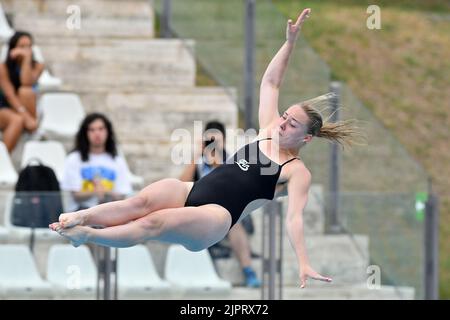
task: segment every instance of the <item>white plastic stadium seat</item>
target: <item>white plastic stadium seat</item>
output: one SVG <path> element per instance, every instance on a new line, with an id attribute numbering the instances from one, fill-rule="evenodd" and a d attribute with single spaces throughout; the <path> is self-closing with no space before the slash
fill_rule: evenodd
<path id="1" fill-rule="evenodd" d="M 85 111 L 81 101 L 78 95 L 71 93 L 46 93 L 39 99 L 38 108 L 43 117 L 39 127 L 39 133 L 44 135 L 49 134 L 55 134 L 64 137 L 73 137 L 78 132 L 79 126 L 85 115 Z"/>
<path id="2" fill-rule="evenodd" d="M 97 275 L 97 269 L 88 247 L 83 245 L 75 249 L 72 245 L 60 244 L 51 246 L 47 262 L 47 280 L 53 285 L 57 298 L 86 299 L 96 299 Z"/>
<path id="3" fill-rule="evenodd" d="M 48 69 L 44 69 L 41 75 L 38 80 L 38 82 L 39 88 L 43 90 L 56 89 L 60 88 L 62 84 L 62 80 L 58 78 L 51 75 Z M 34 57 L 38 62 L 43 63 L 45 62 L 45 60 L 41 50 L 38 45 L 33 45 L 32 49 Z"/>
<path id="4" fill-rule="evenodd" d="M 17 181 L 18 177 L 18 175 L 13 165 L 9 154 L 6 147 L 2 141 L 0 141 L 0 169 L 1 167 L 0 174 L 0 187 L 11 187 L 15 185 Z"/>
<path id="5" fill-rule="evenodd" d="M 0 226 L 0 242 L 6 242 L 8 239 L 9 233 L 8 229 L 3 226 Z"/>
<path id="6" fill-rule="evenodd" d="M 23 298 L 27 299 L 34 298 L 48 299 L 53 297 L 53 291 L 51 286 L 48 282 L 43 280 L 39 274 L 33 257 L 28 247 L 24 245 L 0 245 L 0 287 L 4 289 L 4 294 L 3 298 L 10 299 L 14 299 Z"/>
<path id="7" fill-rule="evenodd" d="M 118 262 L 117 266 L 118 274 L 118 283 L 119 299 L 143 299 L 167 297 L 170 293 L 170 283 L 161 279 L 157 272 L 152 258 L 147 248 L 143 245 L 138 245 L 133 247 L 118 249 Z"/>
<path id="8" fill-rule="evenodd" d="M 52 76 L 48 70 L 46 69 L 45 68 L 38 80 L 39 88 L 43 90 L 57 89 L 61 87 L 62 84 L 62 80 L 56 77 Z"/>
<path id="9" fill-rule="evenodd" d="M 2 42 L 8 41 L 10 37 L 14 34 L 14 30 L 11 28 L 6 18 L 6 16 L 2 6 L 0 2 L 0 41 L 4 41 Z"/>
<path id="10" fill-rule="evenodd" d="M 21 168 L 23 168 L 34 158 L 39 159 L 44 165 L 48 166 L 53 169 L 59 181 L 61 181 L 63 176 L 64 167 L 64 163 L 66 156 L 66 152 L 62 143 L 57 141 L 27 141 L 24 146 L 21 162 Z"/>
<path id="11" fill-rule="evenodd" d="M 197 294 L 210 297 L 213 296 L 227 296 L 231 291 L 231 286 L 230 282 L 221 279 L 217 274 L 209 253 L 207 249 L 197 252 L 192 252 L 179 245 L 171 245 L 168 250 L 166 259 L 165 270 L 165 277 L 172 285 L 178 291 L 182 292 L 184 296 L 189 296 Z"/>

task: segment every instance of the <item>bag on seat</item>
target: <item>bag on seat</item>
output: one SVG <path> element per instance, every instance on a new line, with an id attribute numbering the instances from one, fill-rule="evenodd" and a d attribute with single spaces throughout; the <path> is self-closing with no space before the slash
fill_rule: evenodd
<path id="1" fill-rule="evenodd" d="M 59 183 L 53 170 L 49 167 L 44 165 L 37 159 L 37 164 L 30 164 L 31 160 L 26 167 L 21 170 L 15 189 L 15 193 L 12 206 L 12 219 L 11 223 L 16 226 L 39 228 L 47 228 L 50 223 L 58 220 L 59 214 L 63 212 L 62 200 Z"/>

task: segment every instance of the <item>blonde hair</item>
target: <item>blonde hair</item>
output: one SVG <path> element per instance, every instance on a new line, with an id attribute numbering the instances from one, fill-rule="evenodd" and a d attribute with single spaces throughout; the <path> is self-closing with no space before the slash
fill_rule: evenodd
<path id="1" fill-rule="evenodd" d="M 356 121 L 355 119 L 333 122 L 329 122 L 328 120 L 331 116 L 324 121 L 318 108 L 330 108 L 333 99 L 336 99 L 336 94 L 332 93 L 328 93 L 298 104 L 306 113 L 310 121 L 307 131 L 307 133 L 317 137 L 327 139 L 333 142 L 337 143 L 343 147 L 360 144 L 356 138 L 363 138 L 363 136 L 356 126 Z"/>

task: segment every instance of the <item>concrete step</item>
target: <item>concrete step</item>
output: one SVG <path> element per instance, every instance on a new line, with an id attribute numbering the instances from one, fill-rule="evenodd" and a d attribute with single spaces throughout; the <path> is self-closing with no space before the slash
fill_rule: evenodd
<path id="1" fill-rule="evenodd" d="M 113 122 L 122 124 L 117 130 L 120 137 L 128 141 L 136 139 L 143 139 L 147 141 L 171 141 L 170 137 L 176 129 L 183 128 L 190 130 L 194 128 L 194 121 L 205 120 L 204 116 L 208 113 L 212 117 L 217 117 L 226 124 L 229 129 L 236 128 L 237 109 L 232 99 L 224 89 L 217 87 L 165 88 L 158 87 L 150 91 L 113 93 L 115 92 L 98 90 L 92 91 L 76 91 L 80 96 L 83 104 L 88 112 L 101 110 L 111 115 Z"/>
<path id="2" fill-rule="evenodd" d="M 96 40 L 91 38 L 87 39 L 65 39 L 60 41 L 50 38 L 39 44 L 47 63 L 55 76 L 65 79 L 63 89 L 68 91 L 89 90 L 100 87 L 121 92 L 138 88 L 160 86 L 194 86 L 196 69 L 195 60 L 192 54 L 193 41 L 165 40 Z"/>
<path id="3" fill-rule="evenodd" d="M 14 11 L 29 16 L 51 16 L 58 17 L 62 16 L 66 17 L 70 15 L 67 12 L 69 7 L 74 5 L 80 8 L 82 18 L 117 17 L 126 18 L 146 18 L 153 17 L 154 12 L 152 7 L 150 5 L 150 1 L 144 0 L 64 0 L 14 0 L 13 5 Z"/>
<path id="4" fill-rule="evenodd" d="M 333 283 L 340 284 L 360 284 L 366 282 L 368 275 L 366 271 L 369 264 L 368 247 L 368 239 L 364 236 L 355 236 L 356 245 L 350 240 L 348 236 L 334 235 L 328 236 L 308 236 L 306 240 L 307 251 L 311 265 L 315 270 L 325 276 L 329 276 L 333 278 Z M 286 244 L 283 248 L 283 283 L 287 285 L 295 285 L 299 283 L 299 269 L 296 256 L 290 245 Z M 225 279 L 237 285 L 242 284 L 244 279 L 237 259 L 233 257 L 228 259 L 216 259 L 216 263 L 219 274 Z M 252 264 L 258 276 L 262 277 L 262 264 L 261 259 L 253 259 Z M 252 241 L 251 247 L 253 252 L 261 253 L 261 243 L 256 244 Z M 321 281 L 313 284 L 317 286 L 322 285 Z M 367 253 L 360 252 L 360 248 Z"/>
<path id="5" fill-rule="evenodd" d="M 77 40 L 68 39 L 61 41 L 47 40 L 39 44 L 47 63 L 55 76 L 64 79 L 64 90 L 88 90 L 99 87 L 121 92 L 123 87 L 134 88 L 161 86 L 184 86 L 193 87 L 195 83 L 195 75 L 196 71 L 195 60 L 191 52 L 193 47 L 193 41 L 165 40 L 105 40 L 99 41 L 91 39 Z"/>
<path id="6" fill-rule="evenodd" d="M 365 286 L 341 286 L 330 284 L 325 288 L 316 288 L 308 287 L 301 289 L 298 287 L 291 287 L 287 286 L 283 287 L 282 296 L 282 300 L 367 300 L 410 300 L 415 298 L 414 296 L 415 292 L 413 287 L 402 287 L 382 286 L 378 289 L 370 289 Z M 234 287 L 231 294 L 227 299 L 234 300 L 257 300 L 261 299 L 261 289 L 254 289 Z"/>
<path id="7" fill-rule="evenodd" d="M 352 239 L 349 235 L 326 235 L 314 233 L 308 234 L 307 231 L 308 226 L 306 223 L 305 232 L 305 240 L 307 248 L 307 252 L 312 265 L 318 272 L 336 278 L 337 283 L 356 283 L 365 281 L 367 277 L 366 270 L 369 260 L 368 237 L 355 235 Z M 298 282 L 298 267 L 297 258 L 293 250 L 284 227 L 284 225 L 282 231 L 283 249 L 282 253 L 284 266 L 283 269 L 285 282 L 295 284 Z M 255 233 L 250 237 L 251 249 L 258 251 L 262 251 L 263 228 L 262 227 L 263 212 L 261 208 L 260 211 L 252 213 L 252 216 L 255 227 Z M 280 230 L 279 226 L 277 223 L 276 234 L 276 247 L 278 253 Z M 266 228 L 266 248 L 268 251 L 268 231 Z M 307 207 L 304 214 L 306 217 L 309 213 Z M 284 209 L 284 215 L 287 213 Z"/>
<path id="8" fill-rule="evenodd" d="M 116 63 L 112 62 L 98 63 L 94 61 L 82 61 L 71 63 L 62 62 L 52 63 L 51 67 L 54 75 L 63 79 L 66 85 L 65 89 L 69 87 L 82 89 L 109 86 L 112 92 L 120 92 L 123 86 L 131 86 L 137 88 L 161 86 L 176 87 L 193 87 L 195 83 L 195 68 L 191 65 L 176 65 L 172 63 L 161 63 L 157 61 L 141 63 Z"/>
<path id="9" fill-rule="evenodd" d="M 369 265 L 369 240 L 367 236 L 361 235 L 357 235 L 353 236 L 353 241 L 350 236 L 344 235 L 328 235 L 324 236 L 308 236 L 305 240 L 309 259 L 312 267 L 321 274 L 332 277 L 334 283 L 341 284 L 352 284 L 365 283 L 368 277 L 367 268 Z M 284 253 L 283 259 L 284 263 L 283 268 L 285 283 L 294 285 L 298 283 L 299 273 L 296 255 L 288 243 L 283 247 Z"/>
<path id="10" fill-rule="evenodd" d="M 46 37 L 59 37 L 63 38 L 70 37 L 95 37 L 118 38 L 154 38 L 154 21 L 149 18 L 110 18 L 104 17 L 100 18 L 90 17 L 82 18 L 79 28 L 74 26 L 71 22 L 72 21 L 67 14 L 55 17 L 40 16 L 38 17 L 30 17 L 29 15 L 19 13 L 14 16 L 14 28 L 20 30 L 29 30 L 39 38 Z"/>
<path id="11" fill-rule="evenodd" d="M 379 289 L 371 289 L 360 287 L 346 286 L 344 287 L 333 287 L 328 289 L 314 288 L 299 289 L 298 287 L 284 287 L 282 293 L 282 300 L 414 300 L 414 288 L 408 287 L 399 287 L 383 286 Z M 230 293 L 220 296 L 208 294 L 194 294 L 190 293 L 188 297 L 182 294 L 172 293 L 168 296 L 160 296 L 156 295 L 139 297 L 142 299 L 190 300 L 262 300 L 261 289 L 255 289 L 239 287 L 233 287 Z M 220 313 L 224 313 L 225 309 L 220 309 Z M 220 314 L 216 307 L 215 314 Z M 264 300 L 259 304 L 264 305 Z M 254 305 L 258 303 L 251 302 Z M 261 313 L 264 309 L 260 309 Z M 241 302 L 241 305 L 246 304 Z"/>
<path id="12" fill-rule="evenodd" d="M 186 64 L 195 70 L 195 60 L 193 51 L 195 42 L 191 40 L 165 39 L 152 39 L 148 40 L 140 39 L 129 39 L 125 40 L 109 39 L 82 38 L 74 39 L 62 39 L 48 38 L 36 42 L 41 50 L 46 62 L 50 63 L 59 62 L 78 62 L 82 63 L 88 61 L 99 63 L 113 62 L 118 63 L 124 62 L 129 63 L 171 63 L 179 65 Z"/>
<path id="13" fill-rule="evenodd" d="M 253 246 L 261 246 L 263 237 L 263 228 L 261 219 L 264 217 L 262 211 L 255 210 L 252 214 L 253 220 L 255 227 L 255 231 L 250 240 Z M 326 238 L 330 238 L 330 239 L 334 236 L 338 237 L 339 239 L 348 238 L 350 242 L 350 236 L 346 234 L 340 234 L 336 235 L 328 234 L 305 234 L 305 241 L 308 241 L 308 239 L 313 239 L 310 241 L 315 241 L 314 239 Z M 281 234 L 283 241 L 283 253 L 289 253 L 291 247 L 285 226 L 283 223 Z M 278 243 L 280 236 L 280 227 L 277 219 L 275 233 L 277 245 L 278 249 Z M 266 226 L 265 234 L 266 242 L 266 247 L 267 245 L 269 229 Z M 365 255 L 366 254 L 365 250 L 365 242 L 363 246 L 361 243 Z M 358 242 L 360 238 L 356 238 L 357 245 L 361 245 Z"/>

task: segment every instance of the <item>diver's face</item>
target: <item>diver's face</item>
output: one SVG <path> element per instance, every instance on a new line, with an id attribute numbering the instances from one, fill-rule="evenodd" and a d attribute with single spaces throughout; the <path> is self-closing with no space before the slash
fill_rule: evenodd
<path id="1" fill-rule="evenodd" d="M 297 105 L 294 105 L 287 109 L 280 117 L 277 124 L 276 130 L 278 131 L 280 147 L 289 148 L 295 147 L 304 142 L 309 142 L 311 134 L 307 134 L 309 119 L 307 115 L 301 107 Z"/>

